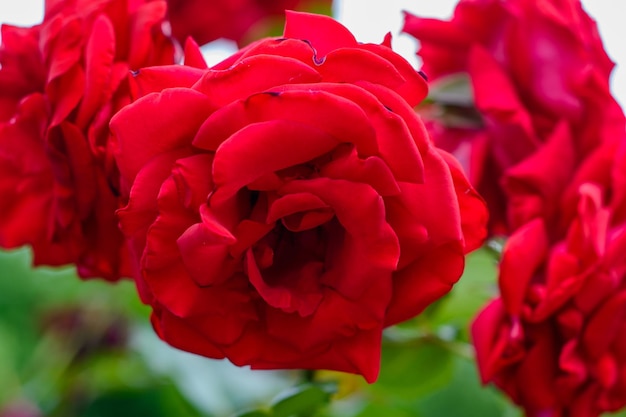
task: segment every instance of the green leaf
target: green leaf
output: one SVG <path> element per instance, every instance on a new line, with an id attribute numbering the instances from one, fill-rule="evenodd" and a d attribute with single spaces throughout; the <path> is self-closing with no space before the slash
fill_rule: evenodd
<path id="1" fill-rule="evenodd" d="M 441 78 L 431 83 L 429 91 L 429 99 L 441 105 L 449 105 L 467 107 L 474 107 L 474 101 L 473 90 L 471 84 L 471 79 L 467 73 L 456 73 Z"/>
<path id="2" fill-rule="evenodd" d="M 424 417 L 459 416 L 468 417 L 521 417 L 520 411 L 516 408 L 499 392 L 491 386 L 481 387 L 474 362 L 457 357 L 454 361 L 454 370 L 453 377 L 448 385 L 444 388 L 427 396 L 420 398 L 415 405 L 415 409 Z"/>
<path id="3" fill-rule="evenodd" d="M 15 360 L 17 356 L 18 348 L 15 335 L 13 332 L 6 328 L 4 322 L 0 320 L 0 340 L 2 341 L 0 344 L 0 382 L 2 380 L 3 388 L 0 392 L 0 405 L 18 394 L 20 389 L 19 383 L 20 383 L 18 375 L 15 368 Z"/>
<path id="4" fill-rule="evenodd" d="M 191 406 L 178 391 L 174 385 L 169 384 L 165 385 L 155 386 L 140 389 L 121 389 L 104 393 L 86 406 L 78 415 L 85 417 L 107 417 L 130 416 L 171 417 L 201 417 L 200 413 Z"/>
<path id="5" fill-rule="evenodd" d="M 88 300 L 89 305 L 96 306 L 104 306 L 146 320 L 149 314 L 149 308 L 142 305 L 136 293 L 134 283 L 130 280 L 122 280 L 114 284 L 98 279 L 81 280 L 77 276 L 75 267 L 32 267 L 32 251 L 28 248 L 22 248 L 17 250 L 7 251 L 0 250 L 0 316 L 8 317 L 16 322 L 21 319 L 21 325 L 32 326 L 32 316 L 24 317 L 22 311 L 29 311 L 37 313 L 50 308 L 61 305 L 66 306 L 72 303 L 80 304 Z"/>
<path id="6" fill-rule="evenodd" d="M 368 403 L 355 417 L 384 417 L 388 416 L 393 417 L 421 417 L 421 415 L 416 413 L 416 412 L 406 405 L 392 404 L 388 404 Z"/>
<path id="7" fill-rule="evenodd" d="M 419 339 L 409 343 L 395 344 L 384 344 L 383 349 L 381 371 L 378 381 L 369 388 L 377 394 L 404 399 L 414 399 L 437 390 L 446 385 L 452 377 L 453 368 L 452 353 L 443 347 L 424 339 Z"/>
<path id="8" fill-rule="evenodd" d="M 332 386 L 328 384 L 305 384 L 291 388 L 278 395 L 272 402 L 272 417 L 307 417 L 312 416 L 315 411 L 328 404 L 331 394 Z"/>
<path id="9" fill-rule="evenodd" d="M 248 410 L 236 414 L 232 417 L 271 417 L 271 416 L 268 412 L 261 410 Z"/>

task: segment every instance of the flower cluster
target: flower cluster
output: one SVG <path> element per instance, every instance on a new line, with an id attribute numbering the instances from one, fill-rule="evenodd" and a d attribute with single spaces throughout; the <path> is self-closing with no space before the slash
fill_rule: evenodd
<path id="1" fill-rule="evenodd" d="M 82 277 L 103 277 L 112 281 L 129 274 L 123 238 L 117 227 L 115 211 L 118 207 L 119 180 L 110 145 L 108 125 L 112 115 L 131 101 L 127 79 L 129 71 L 144 66 L 174 63 L 174 45 L 159 31 L 167 9 L 163 1 L 135 0 L 110 0 L 95 2 L 84 0 L 48 0 L 43 23 L 30 29 L 6 25 L 2 26 L 2 45 L 0 49 L 0 237 L 0 247 L 11 248 L 27 244 L 32 246 L 35 264 L 60 265 L 74 263 Z"/>
<path id="2" fill-rule="evenodd" d="M 185 42 L 185 65 L 178 65 L 178 47 L 167 35 L 168 15 L 176 36 L 182 37 L 177 7 L 160 0 L 48 0 L 42 24 L 31 28 L 3 27 L 0 65 L 0 247 L 32 246 L 36 264 L 75 264 L 81 277 L 134 278 L 142 300 L 153 308 L 152 323 L 160 338 L 182 349 L 259 368 L 325 368 L 362 374 L 369 382 L 377 379 L 383 328 L 414 316 L 450 290 L 462 274 L 466 252 L 479 247 L 486 234 L 487 208 L 450 154 L 435 148 L 414 108 L 427 94 L 427 81 L 390 47 L 390 36 L 381 44 L 359 44 L 347 29 L 326 16 L 289 12 L 283 37 L 258 40 L 208 70 L 193 39 Z M 212 14 L 220 9 L 217 4 L 201 8 Z M 239 30 L 232 20 L 228 28 Z"/>
<path id="3" fill-rule="evenodd" d="M 588 17 L 577 0 L 541 1 L 461 0 L 450 22 L 407 16 L 404 30 L 420 39 L 425 72 L 442 88 L 433 98 L 441 107 L 428 113 L 430 131 L 437 143 L 459 156 L 475 185 L 486 197 L 492 216 L 492 233 L 511 234 L 502 254 L 499 277 L 500 295 L 479 314 L 472 327 L 479 368 L 483 382 L 493 381 L 524 409 L 529 417 L 594 417 L 626 406 L 626 345 L 624 319 L 626 312 L 626 212 L 624 162 L 626 146 L 624 115 L 610 93 L 608 80 L 613 65 L 604 51 L 594 22 Z M 458 85 L 469 84 L 472 97 L 460 97 Z"/>
<path id="4" fill-rule="evenodd" d="M 604 51 L 595 24 L 583 10 L 578 0 L 537 1 L 461 0 L 457 6 L 451 21 L 440 21 L 407 15 L 404 30 L 417 38 L 422 46 L 418 53 L 424 61 L 423 70 L 436 86 L 462 82 L 469 83 L 470 101 L 446 90 L 440 99 L 445 117 L 436 116 L 429 119 L 430 132 L 437 144 L 457 156 L 480 193 L 487 200 L 491 216 L 492 232 L 509 234 L 533 218 L 544 217 L 553 237 L 562 236 L 573 218 L 574 212 L 570 197 L 564 196 L 585 159 L 605 140 L 624 134 L 624 115 L 609 91 L 609 77 L 613 64 Z"/>
<path id="5" fill-rule="evenodd" d="M 420 40 L 421 73 L 391 49 L 391 35 L 380 44 L 360 44 L 347 29 L 327 16 L 287 11 L 283 36 L 255 41 L 209 69 L 196 45 L 224 36 L 246 45 L 266 16 L 282 15 L 285 8 L 309 7 L 313 2 L 131 0 L 46 0 L 43 22 L 29 29 L 3 25 L 0 52 L 0 248 L 32 246 L 35 264 L 77 266 L 80 277 L 134 278 L 141 300 L 152 308 L 152 324 L 159 337 L 177 348 L 259 369 L 329 369 L 361 374 L 371 383 L 378 377 L 383 328 L 413 317 L 450 291 L 463 272 L 466 253 L 479 247 L 488 234 L 509 236 L 500 262 L 499 296 L 484 308 L 471 327 L 482 381 L 495 383 L 532 417 L 594 417 L 626 406 L 626 127 L 624 114 L 608 90 L 613 64 L 604 50 L 595 24 L 576 0 L 461 0 L 450 22 L 407 15 L 404 30 Z"/>
<path id="6" fill-rule="evenodd" d="M 575 216 L 562 240 L 553 243 L 549 237 L 549 228 L 541 218 L 530 221 L 513 234 L 504 249 L 499 278 L 501 297 L 491 302 L 479 315 L 472 326 L 479 368 L 484 382 L 492 380 L 517 402 L 524 406 L 529 416 L 565 416 L 582 417 L 597 416 L 607 411 L 614 411 L 626 406 L 626 275 L 626 195 L 626 179 L 622 169 L 626 156 L 626 143 L 623 137 L 605 144 L 587 161 L 588 181 L 579 186 L 575 206 Z"/>

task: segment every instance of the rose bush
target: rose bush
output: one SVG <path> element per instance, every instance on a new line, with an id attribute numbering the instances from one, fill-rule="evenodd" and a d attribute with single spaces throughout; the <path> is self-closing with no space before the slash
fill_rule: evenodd
<path id="1" fill-rule="evenodd" d="M 174 46 L 161 32 L 160 28 L 166 12 L 164 1 L 120 0 L 89 1 L 85 0 L 47 0 L 43 24 L 30 28 L 20 28 L 3 24 L 0 58 L 0 246 L 7 249 L 29 244 L 33 248 L 35 264 L 61 265 L 75 262 L 82 277 L 98 276 L 113 280 L 126 273 L 123 237 L 118 230 L 115 211 L 118 207 L 119 180 L 110 147 L 108 125 L 111 116 L 131 100 L 127 78 L 129 71 L 148 65 L 174 63 Z"/>
<path id="2" fill-rule="evenodd" d="M 231 39 L 240 44 L 247 43 L 254 38 L 265 36 L 274 19 L 283 18 L 285 10 L 294 10 L 311 11 L 315 8 L 327 8 L 329 12 L 333 0 L 275 0 L 271 1 L 255 0 L 167 0 L 168 6 L 168 16 L 173 36 L 183 45 L 189 35 L 200 45 L 222 38 Z"/>
<path id="3" fill-rule="evenodd" d="M 572 219 L 573 209 L 563 206 L 561 194 L 585 157 L 604 141 L 623 132 L 624 115 L 610 93 L 608 81 L 613 65 L 604 50 L 595 24 L 582 8 L 578 0 L 538 1 L 461 0 L 450 22 L 421 18 L 407 14 L 403 30 L 419 39 L 421 47 L 418 53 L 424 61 L 423 69 L 433 82 L 435 91 L 443 86 L 442 94 L 433 96 L 445 113 L 433 115 L 429 124 L 435 141 L 463 161 L 473 183 L 486 199 L 491 213 L 493 231 L 509 233 L 536 217 L 544 217 L 552 237 L 560 240 Z M 464 83 L 470 88 L 458 89 Z"/>
<path id="4" fill-rule="evenodd" d="M 116 157 L 122 179 L 131 186 L 128 206 L 119 211 L 121 229 L 132 243 L 138 267 L 137 283 L 143 299 L 153 307 L 152 323 L 160 337 L 176 347 L 213 358 L 228 358 L 236 364 L 262 368 L 326 368 L 362 374 L 371 383 L 378 375 L 382 328 L 414 316 L 450 289 L 463 272 L 465 253 L 479 246 L 485 234 L 486 211 L 483 203 L 468 183 L 456 162 L 447 154 L 434 148 L 413 108 L 428 93 L 424 79 L 390 48 L 390 38 L 382 44 L 359 44 L 348 30 L 328 17 L 289 12 L 283 38 L 262 39 L 200 75 L 183 66 L 168 69 L 154 68 L 139 71 L 134 80 L 146 95 L 120 111 L 110 123 L 116 139 Z"/>
<path id="5" fill-rule="evenodd" d="M 536 219 L 521 227 L 507 242 L 501 263 L 499 280 L 501 297 L 490 303 L 478 316 L 472 327 L 479 368 L 483 382 L 493 381 L 517 403 L 524 407 L 528 416 L 594 417 L 626 406 L 626 270 L 626 177 L 623 170 L 626 154 L 626 137 L 622 136 L 604 144 L 585 162 L 580 184 L 568 191 L 578 191 L 572 202 L 576 215 L 564 240 L 551 246 L 548 234 L 548 227 L 542 219 Z"/>

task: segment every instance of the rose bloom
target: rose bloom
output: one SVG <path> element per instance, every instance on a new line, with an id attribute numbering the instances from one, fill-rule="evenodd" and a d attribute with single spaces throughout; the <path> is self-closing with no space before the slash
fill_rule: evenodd
<path id="1" fill-rule="evenodd" d="M 572 218 L 562 217 L 561 192 L 584 158 L 602 142 L 623 132 L 624 116 L 609 91 L 609 77 L 613 64 L 605 53 L 595 24 L 582 8 L 578 0 L 537 1 L 533 0 L 460 0 L 450 21 L 421 18 L 407 14 L 404 31 L 416 37 L 422 45 L 418 53 L 424 61 L 422 69 L 433 82 L 434 90 L 443 89 L 434 99 L 443 109 L 443 114 L 429 115 L 432 136 L 438 145 L 451 152 L 462 161 L 472 182 L 486 199 L 491 212 L 492 232 L 509 233 L 534 218 L 544 217 L 551 236 L 561 238 Z M 448 84 L 455 79 L 462 84 L 468 84 L 466 90 L 450 89 Z"/>
<path id="2" fill-rule="evenodd" d="M 167 0 L 168 6 L 168 15 L 173 36 L 183 44 L 189 35 L 199 44 L 204 44 L 220 38 L 224 38 L 236 41 L 240 45 L 267 35 L 276 21 L 283 18 L 285 10 L 313 11 L 313 9 L 328 9 L 329 14 L 332 0 L 179 0 Z"/>
<path id="3" fill-rule="evenodd" d="M 620 140 L 605 144 L 585 163 L 589 181 L 579 185 L 575 217 L 564 240 L 553 245 L 549 243 L 548 228 L 542 219 L 532 220 L 515 232 L 506 244 L 500 268 L 499 280 L 501 297 L 493 301 L 479 314 L 472 327 L 478 365 L 483 382 L 492 381 L 524 408 L 528 417 L 593 417 L 626 406 L 626 257 L 626 176 L 623 169 L 626 158 L 626 139 L 622 136 Z"/>
<path id="4" fill-rule="evenodd" d="M 123 237 L 117 227 L 115 211 L 118 207 L 118 176 L 108 140 L 108 123 L 113 114 L 131 100 L 127 78 L 129 71 L 143 66 L 174 63 L 174 45 L 159 30 L 167 9 L 164 1 L 122 0 L 50 0 L 46 2 L 44 23 L 27 29 L 3 24 L 0 60 L 0 246 L 7 249 L 29 244 L 33 248 L 35 264 L 59 265 L 75 263 L 82 278 L 96 276 L 114 280 L 125 274 Z"/>
<path id="5" fill-rule="evenodd" d="M 379 368 L 382 328 L 414 316 L 450 290 L 463 271 L 465 253 L 479 246 L 485 234 L 486 209 L 451 156 L 434 148 L 413 108 L 428 93 L 424 79 L 390 48 L 389 37 L 382 45 L 357 43 L 351 32 L 329 17 L 289 11 L 283 37 L 260 40 L 202 74 L 185 66 L 141 70 L 135 80 L 147 95 L 121 110 L 112 120 L 121 177 L 132 185 L 128 206 L 119 212 L 121 229 L 132 242 L 140 271 L 137 281 L 143 300 L 153 307 L 152 322 L 159 336 L 175 347 L 213 358 L 228 358 L 236 364 L 258 368 L 324 368 L 362 374 L 369 382 L 376 380 Z"/>

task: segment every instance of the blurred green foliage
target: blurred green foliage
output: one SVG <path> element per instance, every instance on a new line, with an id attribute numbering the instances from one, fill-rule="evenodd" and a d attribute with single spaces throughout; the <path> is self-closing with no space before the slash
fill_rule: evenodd
<path id="1" fill-rule="evenodd" d="M 91 417 L 124 416 L 128 415 L 197 417 L 201 415 L 179 391 L 177 387 L 170 379 L 154 373 L 139 354 L 129 349 L 129 333 L 135 321 L 147 321 L 148 309 L 139 303 L 132 282 L 124 282 L 113 285 L 97 280 L 81 282 L 72 268 L 31 268 L 31 256 L 27 250 L 0 253 L 0 369 L 0 379 L 3 388 L 0 392 L 0 410 L 4 405 L 5 414 L 10 416 L 17 404 L 31 404 L 37 412 L 33 416 Z"/>
<path id="2" fill-rule="evenodd" d="M 419 317 L 385 331 L 380 378 L 375 384 L 368 385 L 358 376 L 325 371 L 311 372 L 260 372 L 237 368 L 223 361 L 214 361 L 174 350 L 157 340 L 149 326 L 149 309 L 139 302 L 133 283 L 128 281 L 112 284 L 98 280 L 80 281 L 72 268 L 32 268 L 29 250 L 22 250 L 0 253 L 0 380 L 2 384 L 0 395 L 0 417 L 12 417 L 5 410 L 26 404 L 37 412 L 28 416 L 65 417 L 149 416 L 154 417 L 404 417 L 518 417 L 522 414 L 494 388 L 480 386 L 469 341 L 468 325 L 480 306 L 497 293 L 495 283 L 496 256 L 488 250 L 479 251 L 469 256 L 465 275 L 450 294 L 430 307 Z"/>

